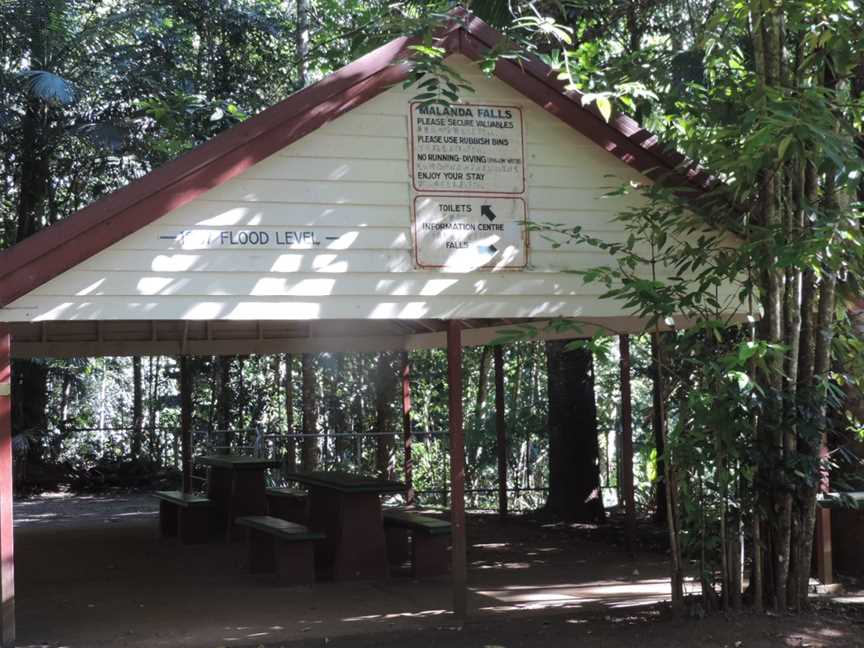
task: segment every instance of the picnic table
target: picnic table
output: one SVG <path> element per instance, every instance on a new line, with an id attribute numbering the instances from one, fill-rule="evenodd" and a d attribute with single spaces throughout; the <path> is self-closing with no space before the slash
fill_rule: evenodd
<path id="1" fill-rule="evenodd" d="M 219 531 L 224 532 L 228 541 L 242 536 L 242 531 L 233 524 L 237 517 L 263 515 L 267 512 L 265 472 L 268 468 L 279 467 L 278 461 L 249 456 L 231 455 L 206 455 L 195 458 L 196 464 L 210 467 L 210 476 L 208 482 L 208 496 L 214 503 L 216 509 L 215 518 Z"/>
<path id="2" fill-rule="evenodd" d="M 313 531 L 322 532 L 326 537 L 317 544 L 315 557 L 316 569 L 322 574 L 337 580 L 362 580 L 387 578 L 388 570 L 385 535 L 382 518 L 381 495 L 404 492 L 404 484 L 394 481 L 343 472 L 318 471 L 314 472 L 298 472 L 286 474 L 284 479 L 307 486 L 310 494 L 310 517 L 309 526 Z"/>

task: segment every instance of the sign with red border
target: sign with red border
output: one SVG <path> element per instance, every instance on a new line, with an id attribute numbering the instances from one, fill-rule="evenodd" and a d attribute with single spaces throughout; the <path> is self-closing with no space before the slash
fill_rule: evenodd
<path id="1" fill-rule="evenodd" d="M 420 268 L 440 268 L 457 272 L 467 272 L 480 269 L 524 269 L 527 264 L 527 224 L 526 203 L 521 197 L 501 196 L 474 196 L 429 194 L 414 196 L 412 223 L 415 261 Z"/>
<path id="2" fill-rule="evenodd" d="M 448 106 L 430 105 L 415 102 L 410 104 L 410 152 L 413 189 L 418 192 L 438 192 L 474 194 L 521 194 L 526 191 L 522 109 L 518 106 L 491 104 L 453 104 Z"/>

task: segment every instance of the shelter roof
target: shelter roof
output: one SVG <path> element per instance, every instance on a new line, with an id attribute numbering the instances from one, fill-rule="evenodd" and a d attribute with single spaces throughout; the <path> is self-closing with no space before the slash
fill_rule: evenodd
<path id="1" fill-rule="evenodd" d="M 246 171 L 260 161 L 404 80 L 409 75 L 412 39 L 401 36 L 246 121 L 227 130 L 180 157 L 0 253 L 0 308 L 6 305 L 155 220 Z M 567 90 L 555 71 L 534 57 L 521 61 L 498 59 L 493 75 L 636 170 L 653 179 L 694 189 L 694 196 L 704 195 L 715 183 L 708 173 L 663 144 L 656 136 L 622 113 L 607 122 L 593 105 L 584 105 L 581 93 Z M 477 61 L 502 43 L 503 35 L 463 8 L 452 11 L 452 23 L 441 31 L 441 45 L 448 54 L 461 54 Z"/>

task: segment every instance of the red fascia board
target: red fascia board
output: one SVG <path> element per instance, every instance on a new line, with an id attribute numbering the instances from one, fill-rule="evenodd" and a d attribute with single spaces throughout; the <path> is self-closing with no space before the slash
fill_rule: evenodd
<path id="1" fill-rule="evenodd" d="M 0 253 L 0 307 L 9 303 L 172 210 L 182 206 L 341 115 L 408 77 L 409 65 L 393 65 L 410 55 L 409 46 L 417 40 L 403 37 L 386 44 L 282 102 L 229 129 L 178 158 Z M 652 178 L 671 177 L 675 183 L 686 182 L 703 192 L 715 182 L 702 169 L 682 168 L 685 157 L 658 150 L 661 146 L 656 137 L 622 114 L 607 123 L 593 106 L 582 106 L 580 93 L 567 92 L 552 70 L 534 57 L 516 64 L 503 58 L 497 62 L 495 75 L 626 163 Z M 453 11 L 454 23 L 441 30 L 439 44 L 449 54 L 460 52 L 476 60 L 502 40 L 502 35 L 462 8 Z"/>
<path id="2" fill-rule="evenodd" d="M 707 192 L 720 184 L 712 175 L 681 154 L 665 147 L 656 135 L 645 129 L 627 115 L 617 113 L 608 123 L 594 104 L 582 105 L 583 93 L 568 89 L 551 68 L 535 57 L 530 55 L 521 58 L 517 64 L 507 59 L 499 59 L 496 64 L 495 75 L 536 102 L 542 107 L 623 161 L 650 177 L 681 186 L 688 186 L 700 193 Z M 461 53 L 476 60 L 486 55 L 489 50 L 501 44 L 503 36 L 480 19 L 467 14 L 463 21 Z"/>
<path id="3" fill-rule="evenodd" d="M 397 63 L 411 54 L 408 48 L 415 40 L 403 36 L 388 43 L 280 103 L 221 133 L 177 159 L 157 168 L 139 179 L 80 210 L 69 217 L 0 252 L 0 305 L 5 305 L 151 222 L 243 172 L 254 164 L 405 79 L 410 71 L 407 65 Z M 442 32 L 444 47 L 458 49 L 457 26 Z"/>

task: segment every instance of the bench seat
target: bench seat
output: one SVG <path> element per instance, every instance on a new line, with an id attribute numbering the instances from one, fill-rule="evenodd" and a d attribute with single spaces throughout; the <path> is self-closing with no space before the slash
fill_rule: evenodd
<path id="1" fill-rule="evenodd" d="M 388 556 L 391 564 L 401 564 L 409 556 L 409 539 L 410 541 L 411 573 L 413 577 L 418 578 L 438 576 L 447 573 L 449 565 L 448 553 L 449 537 L 451 533 L 451 524 L 447 521 L 407 510 L 384 510 L 383 521 L 387 538 Z"/>
<path id="2" fill-rule="evenodd" d="M 268 515 L 299 524 L 307 524 L 309 520 L 309 499 L 308 494 L 305 490 L 285 487 L 268 487 L 266 491 L 268 510 Z"/>
<path id="3" fill-rule="evenodd" d="M 285 487 L 267 487 L 266 493 L 275 497 L 286 498 L 306 498 L 308 495 L 307 491 L 301 489 Z"/>
<path id="4" fill-rule="evenodd" d="M 394 527 L 407 529 L 417 533 L 429 535 L 451 535 L 451 524 L 447 521 L 413 512 L 402 510 L 385 510 L 383 514 L 384 523 L 385 527 Z"/>
<path id="5" fill-rule="evenodd" d="M 179 536 L 183 544 L 198 544 L 207 543 L 211 511 L 215 503 L 207 497 L 180 491 L 158 491 L 153 494 L 160 502 L 160 536 L 166 538 Z"/>
<path id="6" fill-rule="evenodd" d="M 181 491 L 158 491 L 153 494 L 159 499 L 167 501 L 182 507 L 197 507 L 201 506 L 208 507 L 213 505 L 213 501 L 205 496 L 189 493 L 185 493 Z"/>
<path id="7" fill-rule="evenodd" d="M 275 573 L 280 583 L 288 585 L 309 584 L 314 581 L 314 543 L 325 538 L 323 533 L 312 531 L 305 526 L 272 516 L 247 516 L 236 518 L 234 524 L 246 528 L 247 550 L 247 567 L 251 573 Z"/>

